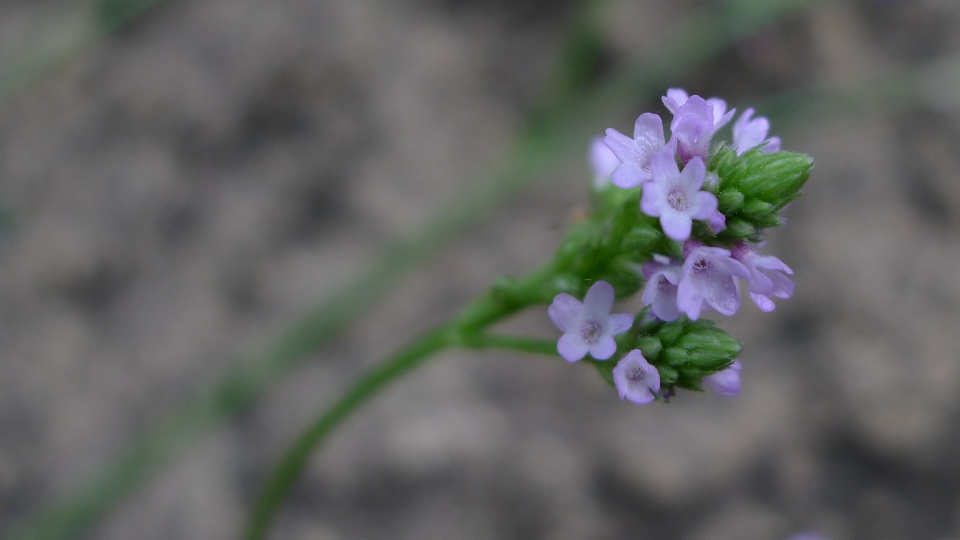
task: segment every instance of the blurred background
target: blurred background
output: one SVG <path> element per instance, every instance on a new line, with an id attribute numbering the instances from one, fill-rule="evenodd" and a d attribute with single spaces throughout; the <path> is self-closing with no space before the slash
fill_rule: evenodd
<path id="1" fill-rule="evenodd" d="M 584 4 L 535 0 L 119 0 L 76 2 L 38 0 L 0 4 L 0 531 L 21 538 L 236 539 L 261 480 L 296 435 L 359 374 L 484 291 L 497 276 L 529 272 L 551 255 L 568 225 L 588 202 L 587 142 L 608 126 L 627 132 L 640 112 L 667 114 L 658 97 L 672 85 L 769 116 L 786 149 L 809 153 L 817 162 L 805 195 L 788 210 L 789 224 L 771 234 L 767 250 L 795 269 L 796 295 L 768 315 L 749 304 L 721 325 L 743 342 L 743 393 L 735 399 L 682 392 L 670 405 L 626 405 L 589 367 L 514 353 L 448 351 L 383 394 L 334 434 L 295 489 L 274 530 L 274 539 L 572 539 L 772 540 L 813 529 L 835 540 L 960 539 L 960 3 L 949 0 L 770 1 L 614 0 Z M 525 314 L 503 327 L 548 338 L 557 335 L 543 310 Z M 442 239 L 422 232 L 436 215 L 448 215 Z"/>

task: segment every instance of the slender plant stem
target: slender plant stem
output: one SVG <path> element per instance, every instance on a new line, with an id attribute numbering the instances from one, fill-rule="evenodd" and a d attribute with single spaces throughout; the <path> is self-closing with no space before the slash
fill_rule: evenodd
<path id="1" fill-rule="evenodd" d="M 558 356 L 556 340 L 546 340 L 534 338 L 493 334 L 475 334 L 462 337 L 462 343 L 466 346 L 477 349 L 487 349 L 491 348 L 554 356 Z"/>
<path id="2" fill-rule="evenodd" d="M 263 488 L 252 512 L 244 538 L 253 540 L 265 537 L 278 509 L 317 447 L 340 423 L 383 388 L 423 362 L 433 354 L 451 345 L 454 341 L 449 326 L 445 325 L 423 336 L 368 372 L 357 381 L 310 426 L 298 438 L 286 452 Z"/>

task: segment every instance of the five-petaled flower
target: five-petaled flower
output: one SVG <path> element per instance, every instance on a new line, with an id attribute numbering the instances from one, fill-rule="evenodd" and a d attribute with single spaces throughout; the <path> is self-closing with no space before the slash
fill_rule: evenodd
<path id="1" fill-rule="evenodd" d="M 675 152 L 676 141 L 671 139 L 669 143 L 665 143 L 662 120 L 657 114 L 645 113 L 639 116 L 635 122 L 634 137 L 629 137 L 612 128 L 608 128 L 603 141 L 622 163 L 612 174 L 612 183 L 618 187 L 626 189 L 632 188 L 653 179 L 651 168 L 651 158 L 656 154 L 666 148 L 671 155 Z"/>
<path id="2" fill-rule="evenodd" d="M 681 172 L 672 154 L 665 151 L 654 155 L 651 161 L 653 181 L 644 185 L 641 200 L 641 208 L 644 213 L 652 217 L 659 217 L 663 232 L 672 240 L 683 241 L 690 237 L 693 219 L 704 220 L 710 219 L 716 214 L 718 204 L 717 197 L 712 193 L 700 190 L 704 183 L 706 171 L 704 162 L 699 158 L 692 158 Z"/>
<path id="3" fill-rule="evenodd" d="M 634 349 L 622 358 L 612 372 L 614 382 L 622 401 L 625 399 L 637 404 L 645 404 L 654 401 L 656 394 L 660 389 L 660 376 L 658 370 L 647 362 L 640 350 Z"/>
<path id="4" fill-rule="evenodd" d="M 735 109 L 725 113 L 726 105 L 723 101 L 715 98 L 709 101 L 697 96 L 691 96 L 675 107 L 670 107 L 677 100 L 670 101 L 668 92 L 668 98 L 664 98 L 664 103 L 675 113 L 670 125 L 672 136 L 677 142 L 677 156 L 682 162 L 686 162 L 695 157 L 706 158 L 709 152 L 709 146 L 715 131 L 728 122 L 735 112 Z"/>
<path id="5" fill-rule="evenodd" d="M 793 274 L 792 270 L 776 256 L 761 255 L 745 244 L 739 242 L 731 251 L 733 258 L 740 262 L 749 270 L 748 285 L 751 298 L 761 311 L 768 312 L 775 310 L 775 303 L 768 297 L 772 296 L 785 299 L 791 297 L 794 289 L 794 282 L 784 274 Z"/>
<path id="6" fill-rule="evenodd" d="M 684 263 L 681 270 L 677 294 L 678 309 L 692 320 L 697 320 L 705 303 L 722 314 L 732 316 L 740 307 L 739 289 L 734 277 L 749 278 L 750 273 L 746 266 L 732 257 L 730 251 L 722 248 L 706 246 L 699 242 L 691 240 L 684 244 Z"/>
<path id="7" fill-rule="evenodd" d="M 630 329 L 634 318 L 631 314 L 610 314 L 615 297 L 613 287 L 605 281 L 597 281 L 588 291 L 582 303 L 571 295 L 563 293 L 557 295 L 548 309 L 548 314 L 556 326 L 564 333 L 558 341 L 557 348 L 560 355 L 569 362 L 579 361 L 589 352 L 594 359 L 603 360 L 610 358 L 616 351 L 616 343 L 613 337 Z"/>

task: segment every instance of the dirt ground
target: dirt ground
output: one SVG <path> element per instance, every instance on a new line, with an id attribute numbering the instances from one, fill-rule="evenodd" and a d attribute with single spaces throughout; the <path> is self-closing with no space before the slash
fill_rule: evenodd
<path id="1" fill-rule="evenodd" d="M 568 3 L 428 0 L 168 0 L 0 108 L 0 198 L 13 222 L 0 239 L 0 521 L 3 531 L 77 487 L 141 432 L 347 281 L 387 242 L 409 234 L 508 151 L 545 82 L 571 12 Z M 515 354 L 448 352 L 386 392 L 332 437 L 294 492 L 275 530 L 275 539 L 776 540 L 810 529 L 836 540 L 960 540 L 960 89 L 960 3 L 947 0 L 825 2 L 742 40 L 673 84 L 706 96 L 720 95 L 742 110 L 763 97 L 801 87 L 851 84 L 865 91 L 909 77 L 922 89 L 907 100 L 803 117 L 781 132 L 784 148 L 812 154 L 817 164 L 804 196 L 790 208 L 788 225 L 771 235 L 768 250 L 795 269 L 796 294 L 768 315 L 748 305 L 722 325 L 743 342 L 744 391 L 735 398 L 683 393 L 668 405 L 627 405 L 587 367 Z M 585 165 L 542 180 L 421 268 L 322 352 L 284 378 L 251 409 L 193 446 L 97 525 L 88 538 L 118 540 L 223 539 L 236 538 L 261 478 L 292 438 L 358 374 L 486 289 L 497 275 L 527 272 L 550 256 L 576 208 L 585 203 L 589 174 Z M 600 19 L 607 70 L 671 47 L 672 29 L 704 3 L 611 0 Z M 58 4 L 13 2 L 0 7 L 0 47 L 28 33 L 34 20 Z M 530 312 L 512 327 L 545 337 L 557 335 L 544 312 Z M 614 127 L 626 131 L 639 112 L 666 110 L 646 97 Z"/>

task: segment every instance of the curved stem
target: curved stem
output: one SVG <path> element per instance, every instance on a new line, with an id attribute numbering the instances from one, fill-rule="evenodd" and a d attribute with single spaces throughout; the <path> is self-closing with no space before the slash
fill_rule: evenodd
<path id="1" fill-rule="evenodd" d="M 283 456 L 260 493 L 250 517 L 244 538 L 254 540 L 265 538 L 271 524 L 280 506 L 316 448 L 340 423 L 383 388 L 420 364 L 433 354 L 451 345 L 453 341 L 449 325 L 443 325 L 420 338 L 368 372 L 357 381 L 305 431 L 299 437 Z"/>

